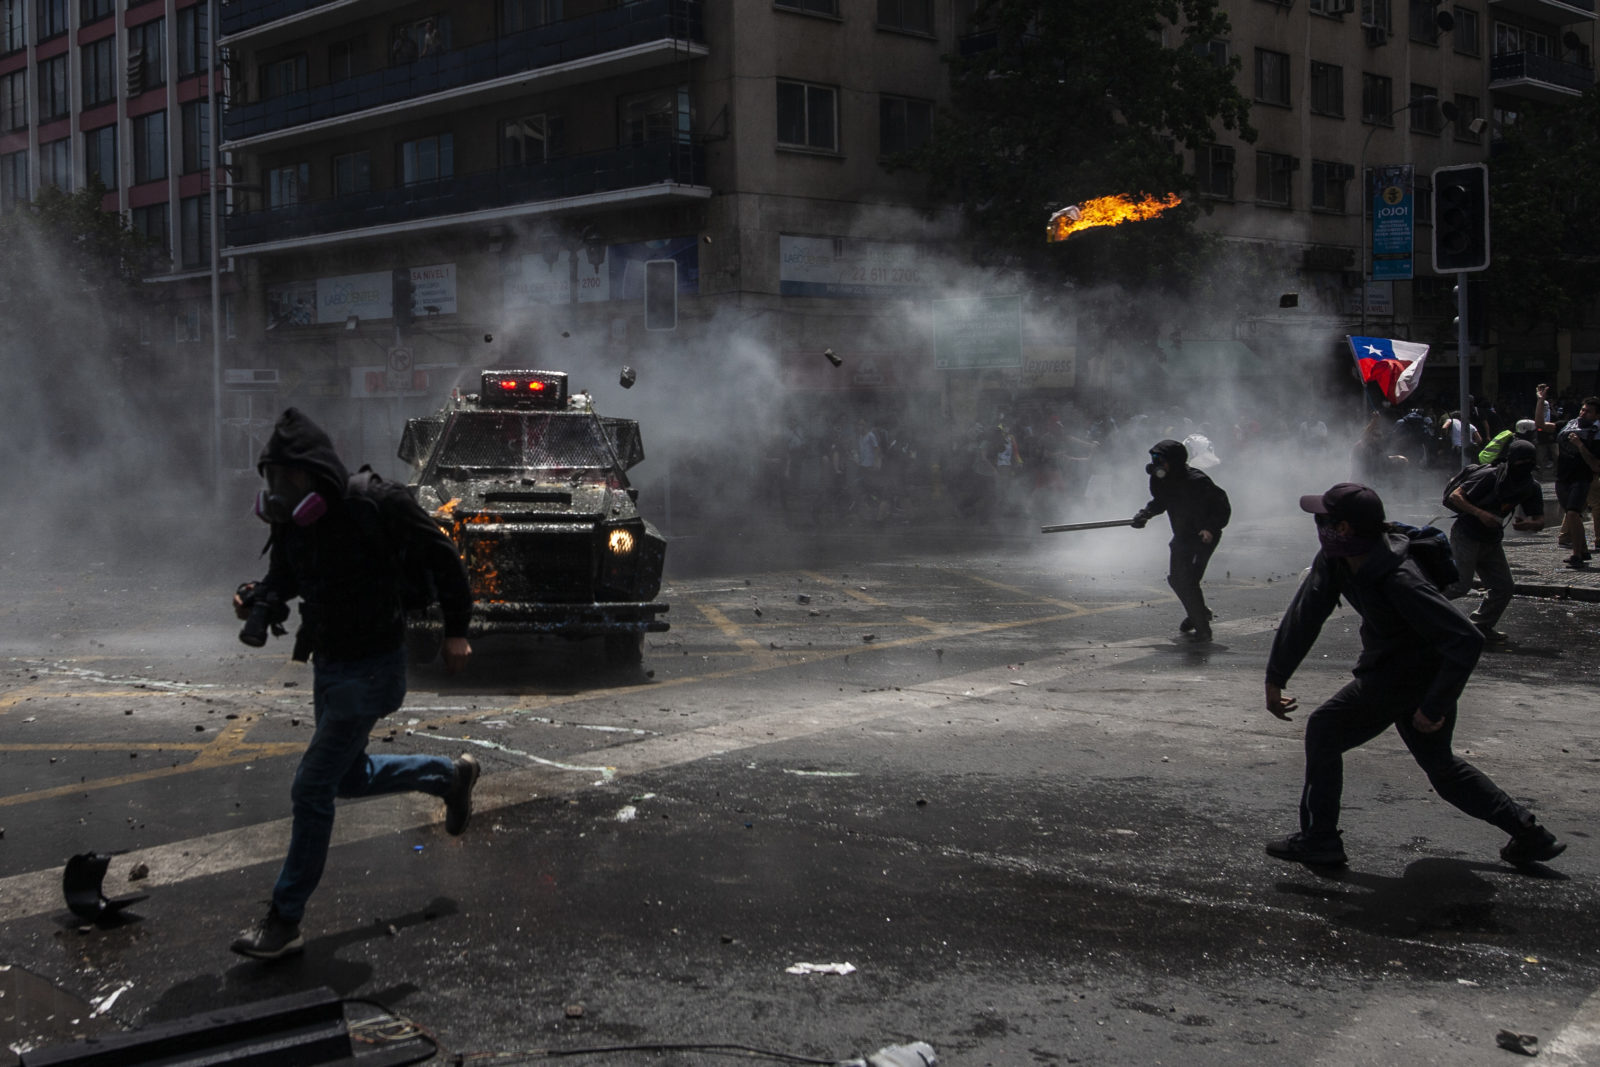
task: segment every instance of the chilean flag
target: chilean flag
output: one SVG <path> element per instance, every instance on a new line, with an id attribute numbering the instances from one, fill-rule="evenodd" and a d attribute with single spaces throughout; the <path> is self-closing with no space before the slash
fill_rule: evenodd
<path id="1" fill-rule="evenodd" d="M 1408 397 L 1420 382 L 1429 346 L 1425 344 L 1383 338 L 1346 336 L 1364 382 L 1375 384 L 1390 403 L 1398 405 Z"/>

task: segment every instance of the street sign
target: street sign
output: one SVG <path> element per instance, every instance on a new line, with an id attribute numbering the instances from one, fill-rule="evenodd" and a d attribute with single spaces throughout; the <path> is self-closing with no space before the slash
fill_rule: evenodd
<path id="1" fill-rule="evenodd" d="M 1371 173 L 1372 245 L 1371 280 L 1408 280 L 1413 277 L 1414 227 L 1413 167 L 1409 164 L 1373 167 Z"/>

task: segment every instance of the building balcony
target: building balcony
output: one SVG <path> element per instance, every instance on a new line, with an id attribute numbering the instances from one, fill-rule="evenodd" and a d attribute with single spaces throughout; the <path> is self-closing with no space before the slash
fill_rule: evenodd
<path id="1" fill-rule="evenodd" d="M 341 130 L 389 124 L 395 111 L 417 117 L 661 66 L 706 55 L 700 0 L 637 0 L 622 6 L 430 56 L 330 84 L 253 103 L 229 105 L 224 114 L 224 147 L 236 149 L 317 136 L 334 126 Z M 274 6 L 310 0 L 275 0 Z"/>
<path id="2" fill-rule="evenodd" d="M 711 191 L 704 183 L 704 152 L 702 146 L 662 141 L 472 175 L 234 214 L 225 220 L 227 254 L 248 255 L 348 242 L 403 233 L 410 234 L 520 217 L 597 210 L 675 200 L 709 198 Z"/>
<path id="3" fill-rule="evenodd" d="M 1597 19 L 1595 0 L 1489 0 L 1489 9 L 1491 14 L 1503 15 L 1509 13 L 1523 16 L 1558 25 L 1567 25 Z"/>
<path id="4" fill-rule="evenodd" d="M 1510 94 L 1529 99 L 1547 102 L 1569 101 L 1587 91 L 1596 82 L 1593 68 L 1534 53 L 1517 52 L 1496 55 L 1491 58 L 1489 87 L 1492 92 Z"/>

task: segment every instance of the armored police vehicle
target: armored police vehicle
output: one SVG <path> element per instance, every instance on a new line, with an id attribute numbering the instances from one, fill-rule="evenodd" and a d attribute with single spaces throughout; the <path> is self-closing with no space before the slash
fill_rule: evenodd
<path id="1" fill-rule="evenodd" d="M 470 633 L 532 633 L 574 638 L 603 636 L 608 659 L 621 666 L 640 662 L 644 633 L 666 631 L 668 605 L 657 601 L 664 561 L 665 539 L 637 510 L 638 490 L 630 485 L 625 472 L 645 459 L 636 421 L 598 416 L 587 393 L 570 394 L 565 372 L 493 370 L 482 373 L 480 393 L 454 397 L 437 412 L 407 421 L 398 456 L 414 467 L 409 487 L 455 542 L 468 571 L 474 600 Z M 413 659 L 431 661 L 442 639 L 442 619 L 435 613 L 412 613 L 408 628 Z"/>

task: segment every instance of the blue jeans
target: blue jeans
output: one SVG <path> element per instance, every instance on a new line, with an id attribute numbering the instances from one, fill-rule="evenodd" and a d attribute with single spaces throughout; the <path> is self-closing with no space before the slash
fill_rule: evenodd
<path id="1" fill-rule="evenodd" d="M 321 880 L 332 835 L 336 797 L 362 797 L 415 790 L 443 797 L 455 783 L 454 761 L 446 757 L 418 755 L 366 755 L 369 734 L 378 720 L 401 707 L 407 688 L 404 648 L 360 659 L 341 661 L 314 660 L 314 698 L 315 732 L 296 771 L 291 791 L 293 823 L 288 853 L 273 891 L 273 904 L 281 918 L 300 922 L 307 901 Z"/>

